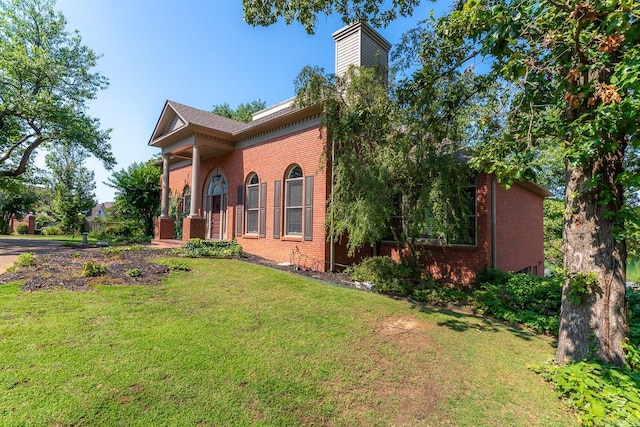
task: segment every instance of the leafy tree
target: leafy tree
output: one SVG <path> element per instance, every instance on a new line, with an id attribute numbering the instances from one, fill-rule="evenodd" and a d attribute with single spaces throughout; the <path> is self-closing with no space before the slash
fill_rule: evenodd
<path id="1" fill-rule="evenodd" d="M 119 171 L 115 171 L 106 184 L 116 190 L 113 212 L 116 217 L 137 223 L 144 227 L 144 231 L 147 236 L 153 236 L 154 230 L 154 221 L 160 212 L 161 169 L 152 161 L 144 163 L 133 163 L 127 168 Z"/>
<path id="2" fill-rule="evenodd" d="M 21 220 L 23 214 L 31 211 L 38 199 L 36 191 L 30 185 L 23 183 L 21 180 L 4 178 L 0 180 L 0 234 L 7 234 L 9 222 L 13 216 Z"/>
<path id="3" fill-rule="evenodd" d="M 622 344 L 628 331 L 626 318 L 625 281 L 627 230 L 638 230 L 636 211 L 625 201 L 625 189 L 637 187 L 638 169 L 630 166 L 629 159 L 638 148 L 640 127 L 640 3 L 633 0 L 613 0 L 602 2 L 587 0 L 518 1 L 502 0 L 469 0 L 459 2 L 452 13 L 438 22 L 436 34 L 446 42 L 435 46 L 446 52 L 466 51 L 449 70 L 455 70 L 475 59 L 488 59 L 489 77 L 503 85 L 500 92 L 488 93 L 486 105 L 495 109 L 475 123 L 478 131 L 475 165 L 495 174 L 507 184 L 513 180 L 534 178 L 542 166 L 539 159 L 550 150 L 559 151 L 564 164 L 565 179 L 563 241 L 565 280 L 563 294 L 560 332 L 556 358 L 559 363 L 586 358 L 592 354 L 605 363 L 622 364 L 625 359 Z M 395 15 L 379 12 L 383 0 L 261 1 L 244 0 L 245 19 L 253 25 L 269 25 L 282 16 L 286 22 L 299 21 L 311 32 L 317 15 L 337 11 L 348 21 L 372 16 L 383 22 Z M 419 1 L 393 1 L 394 12 L 410 11 Z M 432 49 L 432 44 L 424 43 L 424 50 Z M 411 88 L 418 93 L 423 89 L 415 85 Z"/>
<path id="4" fill-rule="evenodd" d="M 465 221 L 469 214 L 469 196 L 464 189 L 469 183 L 470 176 L 465 164 L 458 159 L 460 133 L 469 117 L 461 110 L 467 99 L 463 97 L 448 97 L 451 101 L 446 108 L 439 108 L 432 102 L 417 101 L 406 92 L 392 90 L 383 81 L 386 70 L 351 67 L 344 76 L 324 75 L 319 69 L 304 68 L 297 81 L 298 102 L 304 105 L 322 104 L 324 125 L 327 131 L 326 155 L 332 165 L 333 187 L 328 209 L 327 221 L 329 235 L 336 240 L 348 235 L 347 245 L 351 253 L 362 246 L 374 243 L 391 236 L 399 249 L 408 248 L 409 252 L 402 262 L 415 269 L 420 255 L 420 239 L 426 235 L 451 241 L 469 241 L 471 229 Z M 468 93 L 468 81 L 452 80 L 431 87 L 430 99 L 436 99 L 435 95 Z"/>
<path id="5" fill-rule="evenodd" d="M 219 104 L 213 105 L 212 113 L 246 123 L 252 122 L 252 115 L 257 112 L 266 108 L 266 102 L 259 99 L 246 103 L 240 103 L 236 109 L 231 108 L 228 103 Z"/>
<path id="6" fill-rule="evenodd" d="M 26 172 L 33 154 L 40 146 L 50 148 L 71 141 L 103 161 L 107 169 L 116 164 L 108 142 L 109 131 L 100 130 L 99 120 L 86 115 L 86 101 L 95 98 L 97 91 L 107 87 L 107 80 L 98 73 L 90 72 L 97 62 L 97 55 L 81 43 L 80 35 L 76 32 L 72 34 L 65 31 L 65 18 L 53 9 L 55 0 L 2 0 L 0 4 L 0 176 L 15 177 Z"/>
<path id="7" fill-rule="evenodd" d="M 51 207 L 53 215 L 59 222 L 59 226 L 65 233 L 72 234 L 81 228 L 81 220 L 84 221 L 85 213 L 91 209 L 97 203 L 94 192 L 95 188 L 95 173 L 84 166 L 84 161 L 90 156 L 87 152 L 70 144 L 58 145 L 58 149 L 46 155 L 45 161 L 49 170 L 47 181 L 52 203 Z"/>
<path id="8" fill-rule="evenodd" d="M 638 221 L 625 202 L 625 187 L 633 186 L 639 175 L 625 169 L 627 155 L 640 144 L 640 1 L 622 1 L 592 2 L 587 0 L 499 2 L 470 0 L 445 21 L 446 31 L 468 38 L 477 44 L 479 54 L 493 58 L 492 74 L 510 83 L 515 89 L 507 109 L 506 129 L 496 139 L 479 147 L 478 156 L 490 170 L 506 178 L 532 176 L 527 160 L 538 153 L 561 147 L 565 166 L 565 202 L 563 236 L 565 279 L 557 357 L 558 362 L 585 359 L 595 348 L 595 356 L 605 363 L 621 364 L 625 361 L 622 344 L 628 331 L 625 294 L 626 268 L 625 221 Z"/>
<path id="9" fill-rule="evenodd" d="M 422 0 L 394 0 L 392 6 L 388 7 L 389 2 L 385 0 L 286 0 L 243 0 L 243 4 L 245 21 L 252 25 L 268 26 L 277 22 L 281 17 L 288 24 L 297 21 L 303 25 L 309 34 L 313 34 L 318 15 L 328 16 L 334 13 L 340 14 L 344 23 L 348 23 L 360 20 L 368 20 L 375 25 L 385 24 L 394 20 L 399 16 L 410 16 L 414 9 L 420 4 Z"/>

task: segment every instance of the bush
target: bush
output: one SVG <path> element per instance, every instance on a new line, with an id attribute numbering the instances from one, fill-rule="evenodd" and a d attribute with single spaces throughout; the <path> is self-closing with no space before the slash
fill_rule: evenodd
<path id="1" fill-rule="evenodd" d="M 411 287 L 410 279 L 412 275 L 411 269 L 395 261 L 391 258 L 387 256 L 377 256 L 364 259 L 360 264 L 350 267 L 346 271 L 353 280 L 373 283 L 373 291 L 395 295 L 407 296 Z"/>
<path id="2" fill-rule="evenodd" d="M 50 226 L 42 229 L 42 234 L 45 235 L 49 236 L 56 235 L 60 235 L 64 234 L 60 227 L 56 226 Z"/>
<path id="3" fill-rule="evenodd" d="M 469 304 L 470 301 L 469 294 L 465 289 L 458 288 L 454 285 L 439 283 L 432 280 L 427 280 L 423 279 L 418 286 L 413 289 L 410 298 L 415 301 L 422 302 L 438 306 L 444 306 L 451 303 L 463 305 Z"/>
<path id="4" fill-rule="evenodd" d="M 107 265 L 95 263 L 91 261 L 86 261 L 83 266 L 82 276 L 87 277 L 95 277 L 105 275 L 107 271 Z"/>
<path id="5" fill-rule="evenodd" d="M 191 239 L 180 248 L 172 251 L 173 254 L 192 258 L 205 257 L 227 258 L 238 257 L 242 255 L 242 248 L 235 240 L 229 241 L 214 241 L 199 239 Z"/>
<path id="6" fill-rule="evenodd" d="M 12 262 L 14 263 L 5 270 L 9 273 L 14 272 L 21 267 L 30 267 L 33 265 L 35 258 L 33 253 L 28 252 L 20 253 L 16 261 Z"/>
<path id="7" fill-rule="evenodd" d="M 104 231 L 97 233 L 92 233 L 92 236 L 98 240 L 102 240 L 114 243 L 146 243 L 150 241 L 152 237 L 145 235 L 143 228 L 137 224 L 125 223 L 115 225 L 104 228 Z"/>
<path id="8" fill-rule="evenodd" d="M 542 367 L 535 366 L 531 368 L 547 380 L 553 382 L 559 395 L 564 398 L 578 411 L 581 424 L 589 426 L 599 425 L 635 426 L 640 425 L 640 377 L 626 369 L 583 361 L 560 366 L 550 363 Z"/>
<path id="9" fill-rule="evenodd" d="M 128 269 L 125 273 L 127 276 L 132 277 L 138 277 L 142 275 L 142 273 L 139 268 L 134 268 L 132 269 Z"/>
<path id="10" fill-rule="evenodd" d="M 551 362 L 543 366 L 533 366 L 532 369 L 546 379 L 554 384 L 559 395 L 567 400 L 578 412 L 581 424 L 589 426 L 598 425 L 632 426 L 640 425 L 640 376 L 638 372 L 640 368 L 640 353 L 638 349 L 640 338 L 640 292 L 634 289 L 627 289 L 629 337 L 623 345 L 627 363 L 625 367 L 615 367 L 594 362 L 589 360 L 558 366 Z"/>
<path id="11" fill-rule="evenodd" d="M 562 281 L 560 277 L 542 278 L 523 273 L 507 273 L 494 270 L 487 270 L 478 275 L 479 286 L 473 291 L 472 297 L 476 308 L 482 313 L 514 323 L 522 324 L 526 327 L 540 333 L 557 334 L 559 326 L 559 318 L 562 289 Z"/>
<path id="12" fill-rule="evenodd" d="M 22 267 L 30 267 L 33 265 L 35 256 L 30 252 L 22 252 L 24 253 L 20 253 L 16 261 L 15 262 L 16 265 Z"/>
<path id="13" fill-rule="evenodd" d="M 17 233 L 21 235 L 24 235 L 28 233 L 28 225 L 24 223 L 19 223 L 16 228 Z"/>
<path id="14" fill-rule="evenodd" d="M 183 261 L 180 261 L 172 259 L 169 259 L 165 260 L 161 260 L 159 263 L 166 266 L 171 270 L 186 271 L 190 271 L 191 269 L 187 263 Z"/>

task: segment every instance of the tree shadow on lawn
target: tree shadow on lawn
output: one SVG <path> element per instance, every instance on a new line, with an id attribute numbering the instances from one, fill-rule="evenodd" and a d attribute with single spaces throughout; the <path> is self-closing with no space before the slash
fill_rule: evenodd
<path id="1" fill-rule="evenodd" d="M 427 314 L 442 314 L 451 318 L 437 323 L 438 326 L 443 326 L 457 332 L 465 332 L 469 330 L 475 330 L 481 332 L 489 332 L 496 333 L 506 331 L 517 337 L 526 341 L 530 341 L 538 335 L 511 323 L 497 319 L 483 317 L 476 314 L 469 310 L 460 309 L 460 312 L 455 309 L 434 307 L 414 302 L 412 302 L 411 308 Z"/>

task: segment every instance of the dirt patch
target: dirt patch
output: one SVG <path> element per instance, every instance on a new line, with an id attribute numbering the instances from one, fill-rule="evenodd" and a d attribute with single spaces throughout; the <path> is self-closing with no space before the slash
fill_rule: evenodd
<path id="1" fill-rule="evenodd" d="M 51 289 L 60 289 L 76 291 L 88 290 L 92 284 L 122 285 L 133 284 L 158 285 L 164 277 L 168 277 L 169 267 L 150 261 L 154 258 L 168 255 L 168 250 L 124 250 L 107 253 L 98 248 L 73 248 L 61 247 L 56 253 L 47 255 L 38 255 L 34 257 L 34 264 L 30 267 L 20 268 L 16 271 L 0 275 L 0 284 L 19 281 L 24 283 L 21 289 L 26 292 Z M 82 275 L 83 267 L 88 261 L 106 266 L 106 274 L 96 277 L 86 277 Z M 132 274 L 133 269 L 138 271 Z"/>

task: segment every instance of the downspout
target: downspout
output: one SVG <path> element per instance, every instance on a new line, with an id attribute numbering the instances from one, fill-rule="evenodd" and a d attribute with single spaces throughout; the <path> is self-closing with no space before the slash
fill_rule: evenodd
<path id="1" fill-rule="evenodd" d="M 496 207 L 496 180 L 495 176 L 492 176 L 491 185 L 491 238 L 492 242 L 491 249 L 491 265 L 493 269 L 497 269 L 497 233 L 496 226 L 497 222 Z"/>
<path id="2" fill-rule="evenodd" d="M 331 181 L 330 188 L 331 193 L 330 200 L 331 211 L 330 222 L 330 229 L 332 235 L 334 228 L 333 206 L 334 200 L 334 160 L 335 150 L 333 140 L 331 143 L 331 170 L 330 177 Z M 329 271 L 334 271 L 335 267 L 335 249 L 334 245 L 335 245 L 333 236 L 330 236 L 330 262 Z"/>

